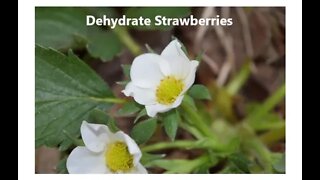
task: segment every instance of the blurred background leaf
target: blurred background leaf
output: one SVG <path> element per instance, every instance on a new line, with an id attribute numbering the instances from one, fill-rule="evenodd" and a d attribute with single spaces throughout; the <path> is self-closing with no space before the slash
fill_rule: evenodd
<path id="1" fill-rule="evenodd" d="M 250 162 L 246 157 L 246 156 L 240 153 L 234 153 L 236 154 L 232 154 L 229 158 L 229 159 L 238 169 L 244 173 L 250 173 L 249 167 L 250 163 Z"/>
<path id="2" fill-rule="evenodd" d="M 149 163 L 155 160 L 161 159 L 165 157 L 165 154 L 153 154 L 144 152 L 142 153 L 142 157 L 140 161 L 145 167 L 148 163 Z"/>
<path id="3" fill-rule="evenodd" d="M 76 47 L 75 35 L 84 38 L 86 37 L 87 29 L 85 23 L 86 15 L 86 11 L 81 8 L 36 8 L 35 15 L 36 25 L 35 23 L 36 43 L 42 45 L 46 47 L 50 47 L 58 49 L 66 49 L 72 47 Z"/>
<path id="4" fill-rule="evenodd" d="M 35 28 L 36 38 L 36 43 L 43 46 L 63 50 L 67 50 L 68 48 L 79 49 L 87 48 L 92 57 L 98 58 L 104 61 L 108 61 L 121 52 L 123 46 L 117 36 L 111 31 L 106 30 L 107 27 L 90 26 L 86 26 L 86 15 L 91 14 L 91 12 L 95 12 L 97 16 L 103 14 L 114 15 L 115 12 L 110 8 L 98 8 L 97 10 L 93 8 L 71 8 L 67 7 L 59 8 L 51 8 L 36 8 L 36 24 Z"/>
<path id="5" fill-rule="evenodd" d="M 282 174 L 286 172 L 286 167 L 285 160 L 286 162 L 285 154 L 283 153 L 274 153 L 272 159 L 273 157 L 273 160 L 272 165 L 274 169 L 277 173 L 281 173 Z"/>
<path id="6" fill-rule="evenodd" d="M 87 37 L 88 38 L 87 49 L 90 54 L 95 58 L 99 58 L 104 62 L 112 60 L 114 56 L 118 55 L 121 51 L 123 47 L 117 36 L 111 31 L 103 31 L 99 29 L 95 30 L 91 30 Z"/>

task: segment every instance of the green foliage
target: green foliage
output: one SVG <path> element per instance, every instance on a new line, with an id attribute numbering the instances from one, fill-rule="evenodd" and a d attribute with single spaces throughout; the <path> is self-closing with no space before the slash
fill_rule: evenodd
<path id="1" fill-rule="evenodd" d="M 120 53 L 122 49 L 122 45 L 117 36 L 111 31 L 103 31 L 98 29 L 90 33 L 87 38 L 88 38 L 87 49 L 88 51 L 93 57 L 98 58 L 105 62 L 110 60 L 116 55 Z"/>
<path id="2" fill-rule="evenodd" d="M 274 169 L 276 173 L 280 173 L 282 174 L 286 172 L 285 158 L 285 154 L 276 153 L 278 154 L 273 154 L 272 160 L 272 164 L 273 168 Z"/>
<path id="3" fill-rule="evenodd" d="M 178 111 L 170 111 L 170 112 L 166 114 L 163 118 L 163 122 L 166 134 L 167 134 L 171 141 L 174 141 L 175 139 L 178 127 L 178 123 L 180 120 L 180 115 Z"/>
<path id="4" fill-rule="evenodd" d="M 160 159 L 161 160 L 156 160 L 149 162 L 151 163 L 145 164 L 148 166 L 154 166 L 162 168 L 168 171 L 165 173 L 189 173 L 193 171 L 193 170 L 197 168 L 198 164 L 194 163 L 191 162 L 193 161 L 181 159 L 174 160 Z"/>
<path id="5" fill-rule="evenodd" d="M 130 102 L 125 103 L 122 108 L 119 109 L 117 113 L 118 116 L 131 116 L 137 113 L 141 108 L 141 106 L 135 102 L 134 101 L 130 101 Z"/>
<path id="6" fill-rule="evenodd" d="M 216 119 L 212 124 L 211 123 L 212 129 L 218 142 L 224 142 L 225 146 L 222 147 L 220 151 L 221 152 L 228 155 L 233 153 L 239 149 L 240 145 L 240 140 L 239 133 L 237 130 L 237 128 L 233 127 L 232 124 L 226 121 L 220 119 Z"/>
<path id="7" fill-rule="evenodd" d="M 235 154 L 230 155 L 229 159 L 238 169 L 244 173 L 250 173 L 249 167 L 250 163 L 250 162 L 246 157 L 244 154 L 239 153 L 235 153 Z"/>
<path id="8" fill-rule="evenodd" d="M 197 85 L 193 85 L 190 89 L 188 93 L 189 93 L 189 95 L 195 99 L 206 100 L 211 100 L 211 96 L 209 90 L 203 85 L 195 84 Z"/>
<path id="9" fill-rule="evenodd" d="M 108 121 L 112 118 L 109 116 L 103 111 L 99 109 L 95 109 L 89 114 L 88 118 L 88 122 L 89 121 L 93 123 L 102 124 L 108 124 Z"/>
<path id="10" fill-rule="evenodd" d="M 193 146 L 198 147 L 203 147 L 212 150 L 214 150 L 214 152 L 221 152 L 225 154 L 229 154 L 235 151 L 238 147 L 238 141 L 234 139 L 228 142 L 221 143 L 221 142 L 214 140 L 213 140 L 210 138 L 204 138 L 195 142 Z"/>
<path id="11" fill-rule="evenodd" d="M 35 29 L 36 37 L 35 41 L 39 44 L 44 46 L 49 47 L 60 49 L 65 49 L 70 47 L 74 47 L 75 43 L 75 37 L 77 36 L 81 37 L 85 37 L 86 33 L 86 26 L 84 22 L 86 15 L 86 11 L 82 9 L 78 8 L 43 8 L 37 7 L 35 10 Z"/>
<path id="12" fill-rule="evenodd" d="M 79 134 L 79 128 L 83 120 L 87 119 L 90 112 L 97 107 L 103 107 L 105 108 L 109 106 L 108 99 L 114 97 L 111 91 L 101 78 L 99 77 L 85 64 L 70 51 L 67 56 L 51 49 L 46 49 L 36 45 L 35 54 L 36 58 L 35 62 L 36 70 L 36 100 L 35 98 L 36 111 L 35 115 L 36 119 L 35 123 L 36 131 L 36 146 L 45 145 L 52 147 L 59 145 L 61 143 L 65 143 L 70 144 L 70 141 L 66 138 L 62 132 L 65 130 L 73 136 L 77 137 Z"/>
<path id="13" fill-rule="evenodd" d="M 68 131 L 63 131 L 64 138 L 65 138 L 63 142 L 60 144 L 58 148 L 60 152 L 66 151 L 72 147 L 74 145 L 79 144 L 84 141 L 81 140 L 83 139 L 75 139 L 79 136 L 78 135 L 73 136 L 72 137 L 69 132 L 69 136 L 65 133 Z M 71 137 L 73 138 L 71 140 L 70 136 Z M 74 136 L 78 136 L 76 137 Z M 37 144 L 36 145 L 37 147 Z"/>
<path id="14" fill-rule="evenodd" d="M 262 104 L 254 106 L 249 113 L 246 119 L 251 126 L 252 127 L 257 130 L 261 130 L 272 129 L 280 128 L 285 126 L 285 122 L 277 115 L 273 113 L 270 113 L 271 110 L 275 108 L 275 106 L 279 104 L 283 99 L 285 95 L 285 87 L 283 84 L 275 93 L 266 100 Z"/>
<path id="15" fill-rule="evenodd" d="M 195 174 L 209 174 L 210 172 L 209 173 L 209 168 L 207 164 L 203 164 L 205 165 L 202 165 L 197 168 L 192 172 Z"/>
<path id="16" fill-rule="evenodd" d="M 244 154 L 243 152 L 235 152 L 228 157 L 228 160 L 225 167 L 224 168 L 220 173 L 225 174 L 248 174 L 260 172 L 262 171 L 260 163 L 259 166 L 256 162 L 248 160 L 248 154 Z"/>
<path id="17" fill-rule="evenodd" d="M 126 78 L 130 79 L 130 73 L 131 65 L 127 64 L 122 64 L 121 66 L 123 71 L 123 75 L 124 74 Z"/>
<path id="18" fill-rule="evenodd" d="M 61 159 L 58 164 L 56 168 L 57 172 L 60 174 L 67 174 L 68 172 L 66 165 L 67 157 L 66 157 L 62 159 Z"/>
<path id="19" fill-rule="evenodd" d="M 225 168 L 226 169 L 224 169 L 219 173 L 224 174 L 245 174 L 244 172 L 235 165 L 231 163 L 232 164 L 228 164 Z"/>
<path id="20" fill-rule="evenodd" d="M 251 120 L 252 119 L 258 119 L 263 116 L 270 112 L 272 109 L 282 101 L 284 100 L 285 92 L 285 85 L 283 85 L 277 89 L 276 92 L 274 92 L 272 96 L 271 96 L 267 99 L 266 99 L 264 103 L 262 103 L 260 107 L 255 109 L 248 115 L 247 119 Z"/>
<path id="21" fill-rule="evenodd" d="M 168 149 L 172 148 L 191 149 L 206 149 L 213 150 L 213 151 L 209 153 L 209 159 L 213 158 L 215 162 L 216 156 L 215 152 L 221 154 L 219 155 L 232 154 L 228 152 L 234 152 L 235 146 L 234 147 L 234 142 L 227 144 L 223 144 L 214 140 L 210 138 L 203 138 L 201 139 L 196 141 L 180 140 L 165 142 L 160 142 L 156 144 L 145 146 L 141 149 L 145 152 L 155 151 L 159 150 L 163 148 L 168 148 Z M 220 153 L 223 152 L 223 154 Z"/>
<path id="22" fill-rule="evenodd" d="M 242 66 L 240 70 L 228 84 L 226 87 L 227 92 L 231 95 L 233 95 L 237 94 L 242 87 L 245 83 L 249 77 L 249 76 L 251 72 L 251 60 L 247 60 L 247 62 Z"/>
<path id="23" fill-rule="evenodd" d="M 142 144 L 149 140 L 151 138 L 155 131 L 157 126 L 157 119 L 155 118 L 151 118 L 144 121 L 137 123 L 133 128 L 131 132 L 131 136 L 138 144 Z"/>
<path id="24" fill-rule="evenodd" d="M 120 53 L 122 49 L 122 45 L 116 35 L 111 31 L 104 31 L 100 28 L 96 26 L 88 27 L 85 22 L 86 16 L 91 13 L 95 9 L 62 7 L 56 8 L 46 8 L 40 7 L 42 8 L 36 8 L 35 14 L 36 22 L 35 27 L 36 39 L 36 43 L 43 46 L 63 50 L 70 48 L 76 49 L 86 47 L 89 53 L 94 57 L 99 58 L 103 61 L 107 61 L 111 60 L 114 56 Z M 99 12 L 103 12 L 108 14 L 113 13 L 112 9 L 108 8 L 98 8 Z"/>
<path id="25" fill-rule="evenodd" d="M 147 112 L 145 108 L 143 109 L 139 112 L 134 120 L 134 124 L 135 123 L 141 118 L 147 115 Z"/>
<path id="26" fill-rule="evenodd" d="M 77 139 L 79 138 L 75 137 L 68 132 L 69 131 L 63 130 L 63 133 L 66 137 L 67 138 L 71 141 L 73 145 L 78 146 L 84 146 L 84 143 L 82 139 Z M 59 148 L 60 151 L 63 151 L 68 149 L 69 145 L 69 144 L 66 145 L 65 143 L 63 146 L 62 144 Z"/>
<path id="27" fill-rule="evenodd" d="M 166 159 L 162 159 L 151 161 L 152 162 L 145 164 L 148 166 L 154 166 L 162 168 L 168 171 L 164 172 L 167 173 L 191 173 L 194 171 L 199 171 L 199 167 L 203 165 L 212 165 L 216 163 L 210 162 L 208 156 L 204 155 L 196 159 L 191 160 L 179 159 L 172 159 L 168 160 Z"/>
<path id="28" fill-rule="evenodd" d="M 183 104 L 184 103 L 188 106 L 192 108 L 192 109 L 196 111 L 197 109 L 196 105 L 192 97 L 191 97 L 187 95 L 185 95 L 183 100 Z"/>
<path id="29" fill-rule="evenodd" d="M 156 26 L 154 25 L 155 21 L 154 20 L 157 15 L 165 16 L 168 18 L 175 18 L 184 17 L 188 16 L 191 12 L 191 9 L 187 7 L 160 7 L 162 8 L 156 7 L 140 7 L 138 8 L 128 8 L 126 12 L 125 13 L 126 16 L 132 18 L 139 18 L 140 16 L 151 19 L 151 25 L 149 26 L 132 26 L 131 28 L 142 30 L 168 30 L 172 28 L 172 26 L 162 26 L 164 25 Z"/>
<path id="30" fill-rule="evenodd" d="M 161 159 L 165 157 L 165 154 L 154 154 L 143 152 L 142 155 L 142 157 L 140 161 L 143 165 L 148 165 L 146 164 L 150 163 L 155 160 Z"/>
<path id="31" fill-rule="evenodd" d="M 258 131 L 274 129 L 278 129 L 283 127 L 285 126 L 285 122 L 284 121 L 279 115 L 272 113 L 268 114 L 266 114 L 258 119 L 252 119 L 250 122 L 251 127 Z"/>
<path id="32" fill-rule="evenodd" d="M 113 118 L 106 114 L 107 113 L 99 109 L 95 109 L 89 114 L 88 121 L 89 121 L 93 123 L 102 124 L 104 124 L 108 126 L 110 130 L 111 131 L 115 133 L 115 132 L 119 131 L 119 129 L 117 125 L 115 120 Z"/>
<path id="33" fill-rule="evenodd" d="M 214 111 L 216 111 L 219 116 L 224 119 L 231 122 L 235 122 L 235 118 L 236 119 L 233 107 L 234 99 L 232 95 L 228 93 L 228 91 L 223 87 L 219 87 L 216 85 L 211 85 L 211 91 L 210 91 L 212 96 L 214 95 L 215 98 L 213 98 L 213 103 L 215 106 Z"/>

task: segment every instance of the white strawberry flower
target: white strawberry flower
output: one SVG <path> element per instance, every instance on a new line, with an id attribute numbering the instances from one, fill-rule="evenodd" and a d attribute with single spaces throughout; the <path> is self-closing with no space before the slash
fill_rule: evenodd
<path id="1" fill-rule="evenodd" d="M 194 83 L 196 71 L 199 62 L 195 60 L 190 61 L 181 48 L 181 44 L 176 40 L 172 40 L 162 52 L 161 55 L 150 53 L 143 54 L 135 58 L 132 64 L 130 74 L 131 80 L 122 92 L 127 96 L 132 96 L 136 102 L 142 105 L 145 105 L 147 113 L 150 117 L 154 117 L 158 113 L 166 112 L 180 105 L 186 92 Z"/>
<path id="2" fill-rule="evenodd" d="M 88 122 L 84 121 L 83 122 L 80 129 L 82 138 L 84 142 L 85 146 L 79 146 L 74 149 L 70 154 L 67 160 L 66 166 L 70 174 L 86 174 L 93 173 L 97 174 L 120 173 L 145 174 L 147 173 L 146 169 L 139 162 L 141 158 L 142 154 L 137 144 L 127 135 L 121 131 L 114 133 L 111 132 L 108 127 L 104 125 L 87 123 Z"/>

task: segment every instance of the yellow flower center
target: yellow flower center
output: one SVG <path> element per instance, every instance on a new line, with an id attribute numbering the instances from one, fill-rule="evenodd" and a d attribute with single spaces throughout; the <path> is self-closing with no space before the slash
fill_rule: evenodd
<path id="1" fill-rule="evenodd" d="M 130 170 L 133 166 L 133 156 L 129 153 L 127 145 L 125 143 L 118 141 L 113 143 L 112 143 L 107 146 L 107 150 L 105 152 L 105 162 L 107 167 L 113 172 L 125 172 Z"/>
<path id="2" fill-rule="evenodd" d="M 183 90 L 184 86 L 184 84 L 182 80 L 178 79 L 173 76 L 167 76 L 163 79 L 162 79 L 156 90 L 156 94 L 157 102 L 164 105 L 168 105 L 174 103 L 177 98 Z"/>

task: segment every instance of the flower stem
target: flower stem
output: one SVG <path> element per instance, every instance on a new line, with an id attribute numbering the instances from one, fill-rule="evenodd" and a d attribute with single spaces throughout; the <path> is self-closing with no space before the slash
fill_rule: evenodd
<path id="1" fill-rule="evenodd" d="M 253 139 L 251 139 L 249 143 L 248 141 L 249 148 L 250 146 L 252 149 L 257 155 L 259 159 L 259 160 L 264 168 L 266 174 L 267 173 L 272 173 L 272 172 L 271 154 L 269 150 L 259 139 L 255 138 Z"/>
<path id="2" fill-rule="evenodd" d="M 201 133 L 207 137 L 209 137 L 213 139 L 215 139 L 215 138 L 211 130 L 207 124 L 205 123 L 201 117 L 190 105 L 183 101 L 181 106 L 182 106 L 183 109 L 188 115 L 193 122 L 193 124 Z"/>
<path id="3" fill-rule="evenodd" d="M 178 140 L 171 142 L 162 142 L 150 145 L 145 146 L 141 148 L 143 152 L 157 151 L 159 150 L 176 148 L 185 149 L 211 149 L 217 151 L 228 151 L 229 147 L 227 144 L 222 144 L 215 141 L 210 138 L 203 138 L 203 139 L 195 141 L 191 140 Z"/>
<path id="4" fill-rule="evenodd" d="M 251 65 L 250 60 L 247 60 L 247 61 L 243 66 L 239 72 L 240 73 L 236 74 L 232 81 L 226 86 L 226 90 L 227 90 L 229 94 L 234 95 L 238 93 L 238 92 L 243 86 L 248 79 L 251 72 L 250 69 Z"/>
<path id="5" fill-rule="evenodd" d="M 262 116 L 270 111 L 278 104 L 282 101 L 285 95 L 285 85 L 283 84 L 279 89 L 275 91 L 273 95 L 266 100 L 261 106 L 260 108 L 259 108 L 255 111 L 250 114 L 246 119 L 250 120 L 255 119 L 260 119 L 261 117 Z"/>
<path id="6" fill-rule="evenodd" d="M 92 97 L 90 98 L 96 101 L 104 102 L 109 103 L 122 104 L 128 101 L 124 100 L 126 99 L 114 98 L 100 98 Z"/>
<path id="7" fill-rule="evenodd" d="M 272 130 L 264 134 L 259 137 L 262 142 L 267 145 L 272 145 L 274 143 L 279 141 L 280 140 L 285 138 L 285 127 L 283 127 L 279 129 Z"/>
<path id="8" fill-rule="evenodd" d="M 117 26 L 113 31 L 124 45 L 129 49 L 132 54 L 136 56 L 142 53 L 142 51 L 140 47 L 134 40 L 130 35 L 127 28 L 119 26 Z"/>
<path id="9" fill-rule="evenodd" d="M 186 160 L 177 165 L 179 166 L 180 172 L 174 169 L 163 172 L 165 173 L 163 174 L 185 173 L 189 173 L 189 174 L 193 172 L 198 168 L 201 166 L 205 165 L 208 167 L 216 165 L 218 163 L 218 159 L 217 158 L 213 159 L 214 158 L 208 157 L 210 156 L 206 154 L 192 160 Z M 180 169 L 183 168 L 183 170 Z M 174 159 L 173 161 L 175 161 Z"/>
<path id="10" fill-rule="evenodd" d="M 180 120 L 179 125 L 180 127 L 185 130 L 192 134 L 195 138 L 200 139 L 202 139 L 204 137 L 201 132 L 198 132 L 200 131 L 196 128 L 188 124 L 181 121 Z"/>
<path id="11" fill-rule="evenodd" d="M 181 141 L 178 140 L 171 142 L 162 142 L 146 146 L 142 147 L 142 151 L 147 152 L 160 150 L 164 149 L 177 148 L 190 148 L 195 145 L 195 141 L 179 140 Z"/>

